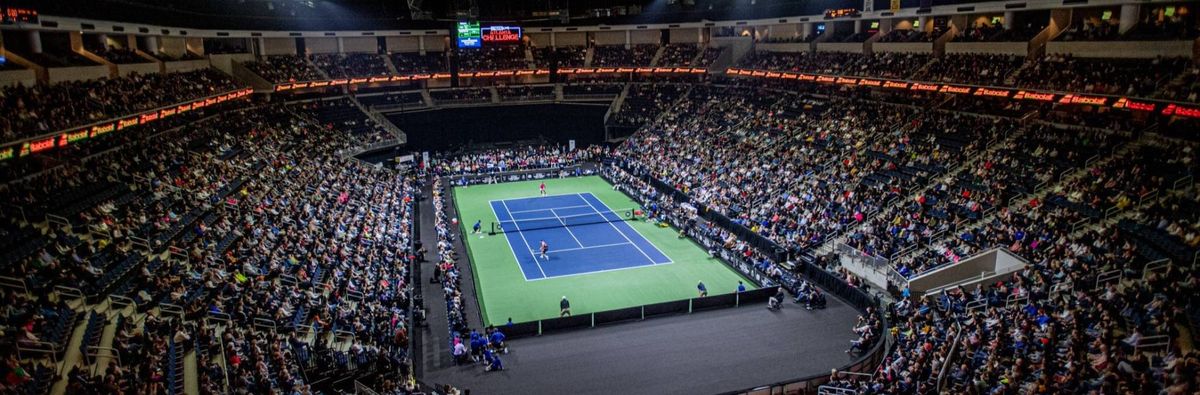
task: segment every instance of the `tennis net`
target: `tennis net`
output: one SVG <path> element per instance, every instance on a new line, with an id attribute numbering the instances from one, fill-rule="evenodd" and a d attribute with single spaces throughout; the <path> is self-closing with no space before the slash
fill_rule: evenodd
<path id="1" fill-rule="evenodd" d="M 642 209 L 633 208 L 617 210 L 571 215 L 557 215 L 507 220 L 492 223 L 492 233 L 499 233 L 559 228 L 626 221 L 633 220 L 643 216 Z"/>

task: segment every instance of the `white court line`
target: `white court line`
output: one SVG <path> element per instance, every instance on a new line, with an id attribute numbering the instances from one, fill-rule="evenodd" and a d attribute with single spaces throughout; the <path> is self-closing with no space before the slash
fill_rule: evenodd
<path id="1" fill-rule="evenodd" d="M 554 279 L 565 277 L 570 277 L 588 275 L 600 273 L 645 268 L 652 267 L 657 264 L 651 263 L 646 264 L 609 269 L 598 270 L 586 272 L 574 273 L 559 275 L 533 279 L 526 279 L 527 282 L 534 281 L 538 281 Z"/>
<path id="2" fill-rule="evenodd" d="M 546 211 L 558 209 L 563 209 L 578 208 L 589 207 L 585 205 L 577 205 L 575 206 L 567 206 L 548 208 L 527 210 L 511 211 L 510 214 L 519 213 L 535 212 L 542 211 Z"/>
<path id="3" fill-rule="evenodd" d="M 589 201 L 581 194 L 578 194 L 580 198 L 584 200 L 596 213 L 606 220 L 606 222 L 624 238 L 630 243 L 628 244 L 633 244 L 635 248 L 645 256 L 650 263 L 652 265 L 656 264 L 655 260 L 649 257 L 649 255 L 644 251 L 639 246 L 632 242 L 633 241 L 611 222 L 609 222 L 607 218 Z"/>
<path id="4" fill-rule="evenodd" d="M 517 264 L 517 271 L 521 271 L 521 276 L 526 277 L 526 281 L 530 281 L 528 276 L 524 275 L 524 268 L 521 267 L 521 258 L 517 258 L 517 249 L 512 244 L 509 240 L 508 234 L 504 234 L 504 244 L 509 244 L 509 251 L 512 251 L 512 261 L 515 261 Z M 492 215 L 496 216 L 496 221 L 500 221 L 500 215 L 496 211 L 496 205 L 488 204 L 488 207 L 492 208 Z M 479 262 L 475 262 L 475 264 L 480 264 Z M 533 280 L 539 280 L 538 278 Z M 512 216 L 511 214 L 508 216 Z"/>
<path id="5" fill-rule="evenodd" d="M 537 199 L 545 197 L 568 196 L 576 196 L 580 193 L 562 193 L 560 194 L 550 194 L 542 196 L 537 195 L 533 195 L 524 197 L 516 197 L 504 199 L 495 199 L 489 200 L 489 203 L 498 201 L 517 200 L 524 200 Z"/>
<path id="6" fill-rule="evenodd" d="M 570 229 L 570 228 L 561 217 L 557 215 L 554 209 L 550 209 L 551 212 L 558 220 L 563 226 L 568 233 L 577 243 L 581 248 L 585 247 L 582 242 L 578 239 Z M 515 221 L 514 224 L 515 226 Z"/>
<path id="7" fill-rule="evenodd" d="M 546 275 L 538 260 L 538 257 L 532 253 L 532 250 L 530 254 L 542 275 L 544 278 Z M 520 235 L 525 245 L 529 248 L 530 246 L 527 239 L 525 237 L 524 233 L 520 230 L 519 225 L 513 224 Z M 507 212 L 508 208 L 505 202 L 501 200 L 501 202 Z M 510 244 L 510 248 L 512 248 L 511 243 Z M 499 220 L 498 215 L 497 218 Z M 510 217 L 511 219 L 511 212 Z"/>
<path id="8" fill-rule="evenodd" d="M 549 251 L 548 254 L 552 254 L 562 252 L 592 249 L 609 247 L 627 245 L 631 243 L 613 243 L 611 244 L 607 244 L 591 246 L 582 247 L 578 248 L 556 249 Z M 531 253 L 536 252 L 535 250 L 531 249 Z"/>

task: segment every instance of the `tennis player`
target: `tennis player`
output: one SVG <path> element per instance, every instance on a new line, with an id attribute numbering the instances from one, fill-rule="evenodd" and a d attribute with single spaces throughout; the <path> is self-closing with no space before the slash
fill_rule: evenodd
<path id="1" fill-rule="evenodd" d="M 541 182 L 539 188 L 541 197 L 542 196 L 546 196 L 547 194 L 546 190 L 546 186 L 545 182 Z"/>
<path id="2" fill-rule="evenodd" d="M 547 243 L 543 239 L 540 243 L 540 257 L 543 259 L 547 259 L 548 261 L 548 250 L 549 248 Z"/>

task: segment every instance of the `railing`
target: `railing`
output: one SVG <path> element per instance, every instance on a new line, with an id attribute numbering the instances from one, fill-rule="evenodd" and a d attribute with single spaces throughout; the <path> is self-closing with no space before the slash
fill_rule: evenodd
<path id="1" fill-rule="evenodd" d="M 1173 182 L 1171 190 L 1174 191 L 1187 187 L 1191 186 L 1193 184 L 1194 180 L 1193 176 L 1189 175 L 1176 180 Z"/>
<path id="2" fill-rule="evenodd" d="M 111 359 L 115 359 L 118 366 L 124 366 L 121 361 L 119 352 L 114 348 L 110 347 L 88 346 L 85 356 L 86 360 L 91 366 L 91 371 L 94 376 L 99 368 L 98 358 L 102 357 L 107 357 Z"/>
<path id="3" fill-rule="evenodd" d="M 53 214 L 46 214 L 46 221 L 53 225 L 57 225 L 61 228 L 70 228 L 71 226 L 70 221 L 65 217 Z"/>
<path id="4" fill-rule="evenodd" d="M 80 289 L 65 286 L 61 285 L 54 286 L 54 293 L 58 296 L 60 300 L 65 299 L 63 298 L 69 299 L 78 300 L 86 298 L 84 294 Z"/>
<path id="5" fill-rule="evenodd" d="M 1141 353 L 1142 352 L 1147 352 L 1150 350 L 1166 350 L 1170 348 L 1171 337 L 1168 335 L 1156 335 L 1154 336 L 1148 336 L 1140 338 L 1134 346 L 1135 352 Z"/>
<path id="6" fill-rule="evenodd" d="M 701 311 L 724 308 L 736 307 L 745 304 L 763 303 L 778 292 L 778 285 L 753 290 L 657 303 L 618 309 L 585 313 L 563 317 L 518 323 L 506 328 L 506 337 L 513 338 L 542 335 L 546 333 L 585 328 L 592 328 L 608 324 L 630 321 L 639 321 L 652 318 L 680 314 L 690 314 Z"/>
<path id="7" fill-rule="evenodd" d="M 1105 285 L 1111 282 L 1119 280 L 1122 274 L 1120 269 L 1114 269 L 1099 274 L 1096 279 L 1093 291 L 1099 291 L 1103 289 Z"/>
<path id="8" fill-rule="evenodd" d="M 119 295 L 111 295 L 111 294 L 106 297 L 109 305 L 109 312 L 113 314 L 114 316 L 130 306 L 133 306 L 136 311 L 136 302 L 131 298 Z"/>
<path id="9" fill-rule="evenodd" d="M 1145 280 L 1149 277 L 1150 274 L 1162 272 L 1165 273 L 1169 269 L 1171 262 L 1169 258 L 1164 258 L 1158 260 L 1147 263 L 1143 269 L 1143 274 L 1142 279 Z"/>
<path id="10" fill-rule="evenodd" d="M 159 310 L 164 313 L 180 316 L 181 320 L 184 316 L 184 311 L 183 307 L 174 304 L 166 303 L 161 303 L 159 306 Z"/>
<path id="11" fill-rule="evenodd" d="M 276 323 L 271 320 L 259 317 L 255 317 L 253 320 L 253 325 L 258 328 L 264 329 L 268 329 L 272 332 L 276 332 Z"/>
<path id="12" fill-rule="evenodd" d="M 145 252 L 153 252 L 150 244 L 147 238 L 135 236 L 131 236 L 130 239 L 134 246 L 138 247 L 141 250 Z"/>
<path id="13" fill-rule="evenodd" d="M 362 383 L 357 380 L 354 380 L 354 385 L 355 389 L 354 393 L 357 395 L 378 395 L 378 392 L 375 391 L 368 386 Z"/>
<path id="14" fill-rule="evenodd" d="M 39 341 L 17 340 L 17 356 L 19 361 L 36 355 L 48 355 L 55 367 L 55 371 L 61 374 L 64 368 L 60 365 L 57 353 L 62 350 L 62 346 L 47 342 Z"/>
<path id="15" fill-rule="evenodd" d="M 15 290 L 18 290 L 25 294 L 30 293 L 24 279 L 20 278 L 5 276 L 0 276 L 0 286 L 1 286 Z"/>
<path id="16" fill-rule="evenodd" d="M 951 348 L 946 357 L 941 370 L 938 375 L 937 380 L 937 393 L 943 393 L 945 388 L 946 378 L 949 369 L 953 364 L 949 361 L 953 361 L 956 353 L 961 351 L 958 347 L 962 332 L 961 325 L 957 320 L 954 321 L 955 335 L 952 340 Z"/>

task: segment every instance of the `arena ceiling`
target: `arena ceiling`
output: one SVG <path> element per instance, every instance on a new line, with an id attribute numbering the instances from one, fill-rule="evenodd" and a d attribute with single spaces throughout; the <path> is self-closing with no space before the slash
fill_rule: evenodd
<path id="1" fill-rule="evenodd" d="M 757 19 L 788 16 L 819 14 L 828 9 L 852 8 L 863 9 L 862 0 L 826 0 L 808 1 L 786 0 L 384 0 L 60 0 L 6 0 L 6 4 L 38 9 L 39 14 L 191 28 L 263 30 L 366 30 L 447 28 L 454 20 L 473 19 L 488 21 L 519 21 L 526 25 L 554 26 L 567 25 L 693 22 L 703 20 Z M 908 8 L 971 2 L 955 0 L 901 0 L 901 7 Z M 868 0 L 875 9 L 888 9 L 891 0 Z"/>

